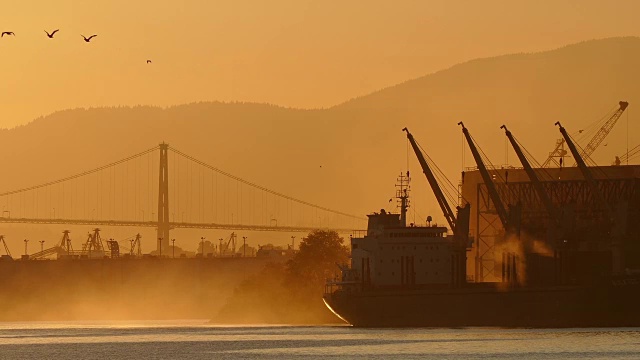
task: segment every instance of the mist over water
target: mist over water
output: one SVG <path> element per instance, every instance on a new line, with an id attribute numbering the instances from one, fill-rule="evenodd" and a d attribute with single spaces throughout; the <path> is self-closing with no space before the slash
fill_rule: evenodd
<path id="1" fill-rule="evenodd" d="M 112 320 L 187 319 L 209 318 L 218 312 L 239 283 L 253 274 L 259 272 L 268 260 L 257 258 L 229 258 L 223 259 L 131 259 L 111 260 L 107 259 L 68 261 L 10 261 L 0 262 L 0 271 L 3 275 L 3 284 L 0 294 L 0 321 Z"/>
<path id="2" fill-rule="evenodd" d="M 41 359 L 45 358 L 66 359 L 106 359 L 228 359 L 232 358 L 257 359 L 291 359 L 354 358 L 377 359 L 565 359 L 637 359 L 640 355 L 640 328 L 604 329 L 572 329 L 550 330 L 469 328 L 461 329 L 363 329 L 346 326 L 318 327 L 268 326 L 219 327 L 195 321 L 108 322 L 54 322 L 0 323 L 0 354 L 3 359 Z"/>

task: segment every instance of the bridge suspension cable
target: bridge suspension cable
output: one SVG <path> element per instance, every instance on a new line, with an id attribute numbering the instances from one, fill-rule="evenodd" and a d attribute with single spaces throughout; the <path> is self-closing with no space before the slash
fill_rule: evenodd
<path id="1" fill-rule="evenodd" d="M 41 184 L 29 187 L 11 191 L 0 193 L 0 197 L 6 196 L 38 189 L 72 180 L 88 175 L 110 168 L 145 155 L 152 152 L 158 150 L 158 145 L 144 151 L 120 160 L 97 168 L 74 175 L 56 180 Z"/>
<path id="2" fill-rule="evenodd" d="M 276 196 L 307 206 L 320 210 L 360 220 L 365 219 L 362 217 L 350 214 L 331 209 L 311 203 L 283 194 L 248 181 L 210 165 L 184 153 L 174 147 L 169 146 L 169 150 L 197 164 L 244 184 Z"/>

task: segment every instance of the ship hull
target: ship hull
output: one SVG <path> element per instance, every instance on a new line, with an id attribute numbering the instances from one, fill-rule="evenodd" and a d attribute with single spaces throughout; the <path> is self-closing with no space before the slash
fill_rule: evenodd
<path id="1" fill-rule="evenodd" d="M 447 290 L 359 291 L 349 292 L 341 290 L 325 295 L 324 300 L 328 307 L 345 321 L 355 326 L 364 327 L 456 327 L 479 326 L 514 327 L 630 327 L 640 326 L 640 281 L 612 285 L 581 287 L 514 288 L 486 287 L 471 287 Z"/>

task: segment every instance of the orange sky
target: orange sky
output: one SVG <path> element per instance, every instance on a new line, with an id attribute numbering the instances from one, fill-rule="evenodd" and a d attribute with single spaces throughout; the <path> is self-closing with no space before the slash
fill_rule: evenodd
<path id="1" fill-rule="evenodd" d="M 469 59 L 519 52 L 539 51 L 594 38 L 640 34 L 640 2 L 634 1 L 507 1 L 322 1 L 287 0 L 271 1 L 202 1 L 116 0 L 86 1 L 5 1 L 0 12 L 0 31 L 15 31 L 17 36 L 0 38 L 0 127 L 12 127 L 57 110 L 76 107 L 147 104 L 164 106 L 189 102 L 217 100 L 265 102 L 294 107 L 327 107 L 390 85 L 421 76 Z M 90 44 L 83 43 L 81 34 L 99 34 Z M 43 30 L 61 29 L 53 40 L 47 38 Z M 152 65 L 146 65 L 146 59 L 154 60 Z"/>

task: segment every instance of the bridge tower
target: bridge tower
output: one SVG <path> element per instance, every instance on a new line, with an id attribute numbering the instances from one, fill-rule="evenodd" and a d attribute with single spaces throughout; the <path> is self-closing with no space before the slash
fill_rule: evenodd
<path id="1" fill-rule="evenodd" d="M 158 245 L 158 252 L 162 253 L 163 248 L 166 252 L 169 248 L 170 236 L 169 203 L 169 187 L 168 178 L 169 174 L 168 165 L 168 149 L 169 145 L 163 142 L 160 146 L 159 184 L 158 209 L 157 231 Z"/>

